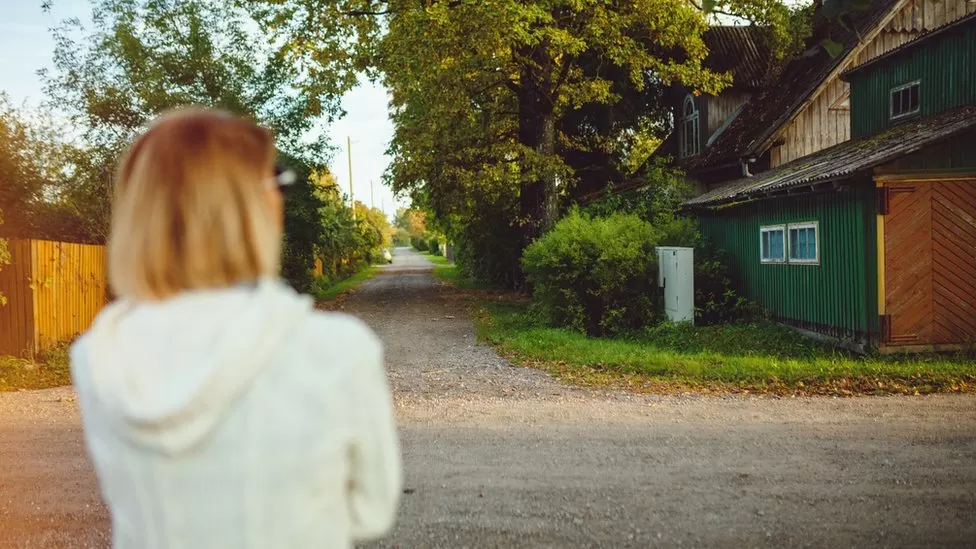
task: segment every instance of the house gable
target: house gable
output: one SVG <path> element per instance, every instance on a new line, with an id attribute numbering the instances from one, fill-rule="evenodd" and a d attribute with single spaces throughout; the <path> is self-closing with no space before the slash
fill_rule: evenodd
<path id="1" fill-rule="evenodd" d="M 927 30 L 976 10 L 976 3 L 960 0 L 875 0 L 869 9 L 852 15 L 852 25 L 836 37 L 845 48 L 839 57 L 831 57 L 815 40 L 808 50 L 785 66 L 774 80 L 756 93 L 742 111 L 701 155 L 683 164 L 698 179 L 714 181 L 727 180 L 736 170 L 729 170 L 729 165 L 742 164 L 752 173 L 771 168 L 850 139 L 850 114 L 843 106 L 848 93 L 848 85 L 838 77 L 842 72 L 907 42 Z M 821 36 L 829 23 L 821 17 L 815 23 L 815 36 Z"/>
<path id="2" fill-rule="evenodd" d="M 845 73 L 842 77 L 850 83 L 852 100 L 855 105 L 852 115 L 851 132 L 856 137 L 875 133 L 902 122 L 913 116 L 925 116 L 963 105 L 976 104 L 976 73 L 972 69 L 976 64 L 976 12 L 927 34 L 901 47 Z"/>
<path id="3" fill-rule="evenodd" d="M 770 167 L 775 167 L 835 145 L 851 138 L 850 111 L 830 107 L 841 102 L 850 92 L 848 84 L 840 79 L 840 74 L 846 71 L 897 48 L 926 32 L 976 11 L 976 3 L 965 0 L 902 0 L 896 9 L 891 11 L 871 33 L 865 35 L 862 41 L 852 48 L 843 62 L 836 66 L 812 93 L 808 103 L 799 110 L 795 117 L 769 138 Z"/>

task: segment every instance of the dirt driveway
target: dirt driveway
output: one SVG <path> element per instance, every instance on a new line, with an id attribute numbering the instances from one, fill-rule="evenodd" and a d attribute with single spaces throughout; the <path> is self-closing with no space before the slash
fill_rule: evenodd
<path id="1" fill-rule="evenodd" d="M 857 547 L 976 548 L 976 398 L 965 396 L 799 399 L 687 397 L 663 398 L 592 392 L 568 388 L 531 369 L 514 368 L 477 343 L 463 301 L 449 289 L 435 284 L 422 257 L 401 249 L 393 263 L 345 302 L 345 308 L 373 325 L 384 338 L 401 431 L 407 486 L 397 527 L 391 537 L 370 547 L 433 548 L 574 547 Z M 77 415 L 70 391 L 60 390 L 0 395 L 0 547 L 106 547 L 107 523 L 80 440 Z"/>

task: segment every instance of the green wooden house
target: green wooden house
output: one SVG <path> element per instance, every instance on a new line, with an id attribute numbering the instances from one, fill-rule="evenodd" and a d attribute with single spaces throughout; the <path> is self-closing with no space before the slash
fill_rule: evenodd
<path id="1" fill-rule="evenodd" d="M 698 212 L 705 237 L 728 253 L 741 290 L 785 323 L 889 352 L 952 349 L 976 344 L 976 14 L 970 14 L 857 66 L 841 75 L 850 87 L 850 139 L 753 176 L 733 181 L 689 201 L 685 206 Z"/>

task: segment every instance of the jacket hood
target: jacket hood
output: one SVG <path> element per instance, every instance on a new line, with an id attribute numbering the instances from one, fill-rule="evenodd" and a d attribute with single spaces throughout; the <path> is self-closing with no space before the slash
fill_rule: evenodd
<path id="1" fill-rule="evenodd" d="M 312 313 L 311 299 L 297 294 L 279 281 L 265 280 L 251 286 L 188 292 L 159 303 L 136 303 L 122 299 L 106 307 L 99 315 L 90 330 L 72 348 L 72 372 L 79 391 L 95 401 L 109 427 L 138 444 L 167 454 L 178 453 L 205 439 L 214 429 L 234 402 L 270 363 L 273 354 L 287 337 Z"/>

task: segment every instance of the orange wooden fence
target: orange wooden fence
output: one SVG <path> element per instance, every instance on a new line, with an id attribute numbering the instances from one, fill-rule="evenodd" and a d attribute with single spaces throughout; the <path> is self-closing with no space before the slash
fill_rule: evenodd
<path id="1" fill-rule="evenodd" d="M 0 355 L 12 355 L 29 358 L 87 330 L 97 313 L 107 302 L 107 254 L 104 246 L 88 245 L 37 240 L 9 240 L 8 247 L 11 254 L 11 264 L 0 266 L 0 291 L 7 299 L 7 306 L 0 306 Z"/>

